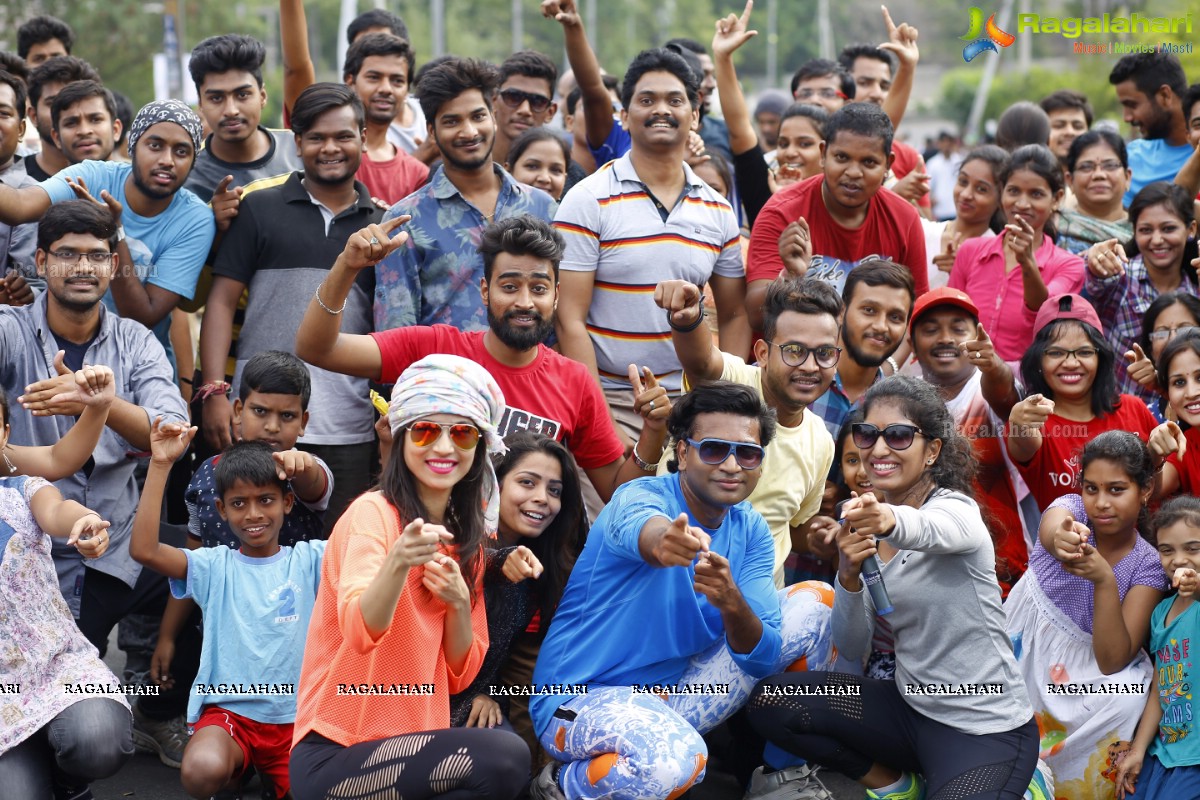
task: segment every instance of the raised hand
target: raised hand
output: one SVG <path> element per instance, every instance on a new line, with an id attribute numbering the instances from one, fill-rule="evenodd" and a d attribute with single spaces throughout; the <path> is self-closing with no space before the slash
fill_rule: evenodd
<path id="1" fill-rule="evenodd" d="M 1127 371 L 1131 379 L 1145 388 L 1152 389 L 1157 388 L 1157 376 L 1153 361 L 1145 353 L 1139 344 L 1134 343 L 1131 350 L 1124 353 L 1124 358 L 1127 364 Z"/>
<path id="2" fill-rule="evenodd" d="M 700 528 L 689 525 L 687 515 L 682 513 L 672 521 L 660 535 L 652 550 L 653 556 L 661 566 L 690 566 L 700 553 L 707 552 L 712 538 Z"/>
<path id="3" fill-rule="evenodd" d="M 696 592 L 705 596 L 712 605 L 721 611 L 733 610 L 743 598 L 731 574 L 730 564 L 727 559 L 714 552 L 705 552 L 695 566 L 693 586 Z"/>
<path id="4" fill-rule="evenodd" d="M 1035 232 L 1026 220 L 1017 218 L 1015 223 L 1010 223 L 1005 226 L 1004 233 L 1004 248 L 1012 252 L 1018 263 L 1029 268 L 1036 268 L 1035 252 L 1041 241 L 1035 241 Z"/>
<path id="5" fill-rule="evenodd" d="M 554 19 L 565 27 L 575 27 L 582 23 L 574 0 L 543 0 L 540 7 L 544 18 Z"/>
<path id="6" fill-rule="evenodd" d="M 809 551 L 818 557 L 825 560 L 833 560 L 837 558 L 838 548 L 836 539 L 841 527 L 835 519 L 825 516 L 818 516 L 810 520 L 806 537 Z"/>
<path id="7" fill-rule="evenodd" d="M 642 376 L 639 377 L 636 365 L 630 364 L 628 370 L 634 401 L 634 407 L 645 421 L 645 425 L 654 428 L 664 428 L 673 406 L 666 389 L 660 386 L 652 371 L 647 367 L 642 367 Z"/>
<path id="8" fill-rule="evenodd" d="M 0 304 L 15 306 L 27 305 L 33 302 L 34 298 L 32 289 L 24 278 L 15 268 L 9 270 L 6 276 L 0 280 Z"/>
<path id="9" fill-rule="evenodd" d="M 319 469 L 313 456 L 307 452 L 293 449 L 284 451 L 273 452 L 272 456 L 277 466 L 277 473 L 280 480 L 290 481 Z"/>
<path id="10" fill-rule="evenodd" d="M 1012 434 L 1022 436 L 1034 431 L 1041 431 L 1054 409 L 1054 401 L 1039 394 L 1033 394 L 1014 405 L 1010 412 L 1009 421 Z"/>
<path id="11" fill-rule="evenodd" d="M 711 160 L 711 156 L 706 153 L 706 145 L 696 130 L 691 130 L 689 134 L 687 142 L 687 151 L 685 155 L 685 160 L 689 166 L 694 168 Z"/>
<path id="12" fill-rule="evenodd" d="M 382 223 L 373 223 L 349 237 L 340 257 L 343 265 L 352 270 L 359 270 L 373 266 L 406 243 L 409 237 L 407 232 L 401 232 L 392 237 L 393 232 L 411 219 L 411 215 L 403 215 Z"/>
<path id="13" fill-rule="evenodd" d="M 389 556 L 403 569 L 429 563 L 438 556 L 438 549 L 441 543 L 453 541 L 453 535 L 441 525 L 425 522 L 420 518 L 416 518 L 406 526 L 389 552 Z"/>
<path id="14" fill-rule="evenodd" d="M 434 597 L 449 606 L 470 607 L 470 593 L 456 560 L 445 554 L 437 554 L 434 558 L 424 564 L 422 583 Z"/>
<path id="15" fill-rule="evenodd" d="M 859 534 L 866 536 L 884 536 L 894 529 L 896 521 L 889 505 L 881 502 L 871 493 L 854 496 L 843 504 L 842 512 L 845 523 Z"/>
<path id="16" fill-rule="evenodd" d="M 907 23 L 903 23 L 898 26 L 894 23 L 886 6 L 881 6 L 884 24 L 888 34 L 888 41 L 879 45 L 880 49 L 887 50 L 895 54 L 900 63 L 911 69 L 915 67 L 919 61 L 918 30 Z"/>
<path id="17" fill-rule="evenodd" d="M 1083 578 L 1094 584 L 1098 584 L 1107 580 L 1115 579 L 1115 575 L 1111 566 L 1093 546 L 1085 542 L 1081 545 L 1079 555 L 1075 558 L 1063 562 L 1063 569 L 1069 573 Z"/>
<path id="18" fill-rule="evenodd" d="M 1195 569 L 1184 567 L 1180 567 L 1175 570 L 1172 577 L 1172 587 L 1176 588 L 1181 597 L 1192 597 L 1200 586 L 1200 576 Z"/>
<path id="19" fill-rule="evenodd" d="M 716 21 L 716 31 L 712 43 L 713 55 L 730 55 L 753 37 L 759 32 L 747 30 L 749 19 L 753 6 L 753 0 L 748 0 L 743 12 L 740 17 L 732 13 L 727 16 Z"/>
<path id="20" fill-rule="evenodd" d="M 914 169 L 890 187 L 892 191 L 912 203 L 917 203 L 930 191 L 931 177 L 921 169 Z"/>
<path id="21" fill-rule="evenodd" d="M 83 413 L 84 404 L 80 398 L 76 382 L 76 374 L 65 365 L 65 351 L 60 350 L 56 353 L 53 363 L 56 376 L 26 386 L 24 394 L 18 397 L 18 402 L 35 416 L 50 416 L 55 415 L 78 416 Z"/>
<path id="22" fill-rule="evenodd" d="M 66 177 L 66 183 L 73 191 L 78 199 L 89 200 L 99 205 L 105 206 L 113 217 L 115 224 L 120 227 L 123 210 L 122 204 L 106 190 L 102 190 L 99 199 L 91 194 L 84 179 L 80 177 Z"/>
<path id="23" fill-rule="evenodd" d="M 971 363 L 982 371 L 987 372 L 1003 363 L 997 356 L 993 344 L 981 323 L 977 323 L 977 327 L 974 337 L 960 344 L 960 348 Z"/>
<path id="24" fill-rule="evenodd" d="M 1156 427 L 1151 433 L 1148 439 L 1148 446 L 1151 451 L 1162 460 L 1172 455 L 1182 460 L 1186 451 L 1187 443 L 1184 433 L 1176 422 L 1168 421 Z"/>
<path id="25" fill-rule="evenodd" d="M 856 586 L 860 576 L 862 562 L 868 557 L 878 553 L 875 537 L 863 533 L 850 525 L 848 521 L 840 525 L 836 536 L 837 546 L 840 554 L 838 571 L 839 579 L 843 586 L 856 592 L 862 586 Z"/>
<path id="26" fill-rule="evenodd" d="M 939 270 L 945 273 L 950 274 L 952 270 L 958 249 L 964 236 L 960 233 L 955 233 L 946 244 L 942 251 L 933 257 L 932 261 Z"/>
<path id="27" fill-rule="evenodd" d="M 1129 260 L 1119 239 L 1113 238 L 1095 244 L 1085 252 L 1085 259 L 1088 270 L 1093 276 L 1102 279 L 1124 274 L 1126 266 Z"/>
<path id="28" fill-rule="evenodd" d="M 67 546 L 74 546 L 81 555 L 86 558 L 98 558 L 107 550 L 110 538 L 108 531 L 111 523 L 104 520 L 95 512 L 90 511 L 75 522 L 66 542 Z"/>
<path id="29" fill-rule="evenodd" d="M 784 270 L 790 277 L 803 278 L 810 266 L 812 255 L 812 247 L 810 230 L 807 221 L 802 217 L 786 226 L 780 236 L 778 244 L 779 253 L 784 266 Z"/>
<path id="30" fill-rule="evenodd" d="M 152 462 L 168 466 L 173 465 L 187 450 L 198 429 L 194 427 L 188 427 L 179 423 L 165 423 L 160 415 L 152 423 L 150 438 Z"/>
<path id="31" fill-rule="evenodd" d="M 1065 563 L 1079 559 L 1083 552 L 1083 548 L 1089 540 L 1090 532 L 1087 526 L 1075 520 L 1069 514 L 1054 531 L 1054 535 L 1052 555 L 1061 562 Z"/>
<path id="32" fill-rule="evenodd" d="M 244 188 L 240 187 L 229 188 L 233 180 L 233 175 L 227 175 L 218 184 L 210 202 L 218 231 L 226 232 L 239 211 L 240 203 Z"/>
<path id="33" fill-rule="evenodd" d="M 696 322 L 703 309 L 703 296 L 700 287 L 688 281 L 680 280 L 669 280 L 659 283 L 655 288 L 654 301 L 658 306 L 668 312 L 669 323 L 680 328 L 687 328 Z"/>
<path id="34" fill-rule="evenodd" d="M 530 578 L 537 579 L 543 573 L 543 565 L 533 552 L 523 545 L 519 545 L 506 558 L 502 568 L 502 574 L 513 584 Z"/>

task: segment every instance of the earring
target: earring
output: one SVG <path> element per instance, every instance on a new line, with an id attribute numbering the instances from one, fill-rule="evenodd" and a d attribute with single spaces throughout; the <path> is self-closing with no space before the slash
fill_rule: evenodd
<path id="1" fill-rule="evenodd" d="M 931 466 L 935 463 L 934 462 L 933 460 L 929 460 L 925 463 L 927 463 L 927 465 Z"/>

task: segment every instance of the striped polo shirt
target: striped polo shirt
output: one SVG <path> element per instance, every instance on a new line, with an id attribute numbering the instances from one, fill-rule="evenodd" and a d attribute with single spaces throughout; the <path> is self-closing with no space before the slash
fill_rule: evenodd
<path id="1" fill-rule="evenodd" d="M 663 221 L 657 204 L 637 175 L 628 152 L 576 185 L 563 199 L 553 222 L 564 238 L 566 246 L 560 270 L 594 272 L 594 289 L 586 323 L 595 351 L 602 386 L 608 389 L 629 389 L 627 371 L 629 363 L 649 367 L 668 390 L 677 393 L 682 387 L 682 369 L 675 353 L 665 312 L 654 304 L 653 294 L 659 281 L 681 278 L 702 286 L 714 275 L 744 279 L 739 229 L 730 204 L 684 164 L 685 189 Z M 677 198 L 657 198 L 665 204 Z"/>

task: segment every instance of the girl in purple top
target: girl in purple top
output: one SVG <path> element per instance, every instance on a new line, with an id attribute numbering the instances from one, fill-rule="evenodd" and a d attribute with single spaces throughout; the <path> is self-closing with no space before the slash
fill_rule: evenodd
<path id="1" fill-rule="evenodd" d="M 1140 647 L 1148 635 L 1150 615 L 1167 587 L 1155 548 L 1139 535 L 1155 478 L 1154 460 L 1144 444 L 1132 433 L 1115 429 L 1102 433 L 1083 448 L 1079 495 L 1064 495 L 1053 502 L 1044 514 L 1027 572 L 1013 589 L 1005 605 L 1007 625 L 1041 732 L 1041 754 L 1055 774 L 1055 797 L 1070 800 L 1110 800 L 1115 797 L 1116 757 L 1129 746 L 1152 675 L 1152 664 Z"/>

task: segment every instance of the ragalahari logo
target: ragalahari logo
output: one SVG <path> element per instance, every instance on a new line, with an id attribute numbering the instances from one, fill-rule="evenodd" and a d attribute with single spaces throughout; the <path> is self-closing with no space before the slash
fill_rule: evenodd
<path id="1" fill-rule="evenodd" d="M 1007 48 L 1015 41 L 1015 37 L 999 28 L 995 23 L 995 13 L 988 17 L 985 25 L 983 21 L 983 11 L 977 7 L 971 7 L 969 13 L 969 31 L 959 39 L 970 42 L 964 47 L 963 54 L 964 60 L 969 63 L 977 56 L 985 51 L 999 52 L 997 45 Z"/>

